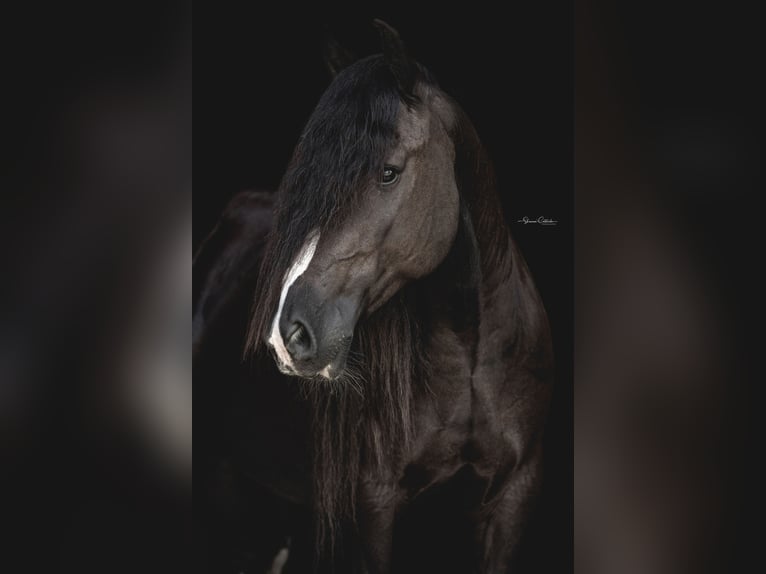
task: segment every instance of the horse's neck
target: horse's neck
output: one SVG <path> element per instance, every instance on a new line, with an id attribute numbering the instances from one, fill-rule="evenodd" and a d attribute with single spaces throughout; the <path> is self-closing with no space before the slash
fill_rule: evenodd
<path id="1" fill-rule="evenodd" d="M 421 282 L 419 290 L 418 306 L 428 323 L 445 326 L 469 340 L 478 336 L 480 328 L 486 319 L 502 311 L 502 325 L 515 324 L 516 304 L 523 301 L 531 285 L 526 282 L 526 269 L 523 260 L 502 221 L 494 222 L 495 226 L 491 230 L 477 226 L 476 217 L 466 203 L 462 203 L 457 235 L 449 254 L 433 274 Z M 487 219 L 480 219 L 485 225 Z"/>
<path id="2" fill-rule="evenodd" d="M 456 167 L 461 195 L 461 212 L 457 236 L 449 255 L 435 273 L 424 282 L 420 302 L 430 324 L 454 334 L 454 339 L 471 359 L 471 369 L 488 354 L 499 353 L 510 362 L 522 363 L 527 359 L 516 352 L 507 353 L 507 349 L 535 349 L 549 346 L 547 318 L 523 258 L 510 236 L 495 188 L 492 166 L 470 122 L 466 120 L 457 146 Z M 432 352 L 439 353 L 438 344 Z"/>

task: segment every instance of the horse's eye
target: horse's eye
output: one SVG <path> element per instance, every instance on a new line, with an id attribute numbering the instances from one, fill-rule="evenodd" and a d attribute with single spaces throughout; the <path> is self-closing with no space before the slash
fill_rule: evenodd
<path id="1" fill-rule="evenodd" d="M 382 185 L 387 186 L 391 185 L 397 182 L 399 178 L 400 173 L 398 169 L 394 167 L 390 166 L 385 166 L 382 173 L 381 182 Z"/>

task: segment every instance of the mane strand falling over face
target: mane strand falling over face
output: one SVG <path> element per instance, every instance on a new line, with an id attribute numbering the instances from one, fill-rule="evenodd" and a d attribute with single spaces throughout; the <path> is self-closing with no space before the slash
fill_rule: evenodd
<path id="1" fill-rule="evenodd" d="M 372 56 L 355 63 L 339 73 L 320 100 L 303 131 L 279 188 L 275 213 L 275 222 L 259 276 L 259 284 L 256 292 L 254 313 L 246 344 L 246 352 L 258 351 L 267 336 L 278 303 L 285 273 L 313 230 L 321 232 L 333 226 L 351 208 L 368 181 L 380 171 L 388 151 L 396 140 L 396 120 L 401 100 L 395 79 L 381 56 Z"/>

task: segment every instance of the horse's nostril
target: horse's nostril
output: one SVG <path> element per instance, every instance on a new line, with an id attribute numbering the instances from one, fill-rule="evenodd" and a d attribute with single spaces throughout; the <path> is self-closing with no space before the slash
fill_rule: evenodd
<path id="1" fill-rule="evenodd" d="M 291 343 L 300 343 L 301 339 L 305 334 L 305 328 L 301 323 L 297 322 L 292 325 L 291 330 L 288 334 L 287 339 L 288 344 Z"/>
<path id="2" fill-rule="evenodd" d="M 290 354 L 297 360 L 304 360 L 312 358 L 315 353 L 315 347 L 313 337 L 308 327 L 303 323 L 299 321 L 295 321 L 290 326 L 287 333 L 285 346 Z"/>

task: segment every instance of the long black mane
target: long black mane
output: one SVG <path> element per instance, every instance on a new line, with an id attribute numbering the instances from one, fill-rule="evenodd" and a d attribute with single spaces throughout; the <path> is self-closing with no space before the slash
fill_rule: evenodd
<path id="1" fill-rule="evenodd" d="M 387 153 L 396 140 L 396 118 L 401 100 L 394 77 L 381 56 L 372 56 L 355 63 L 338 74 L 316 106 L 300 138 L 279 188 L 275 210 L 275 221 L 259 276 L 259 285 L 256 293 L 254 313 L 246 344 L 246 350 L 254 351 L 260 348 L 276 309 L 282 285 L 282 278 L 311 231 L 317 228 L 320 232 L 337 224 L 348 211 L 369 179 L 381 168 Z"/>

